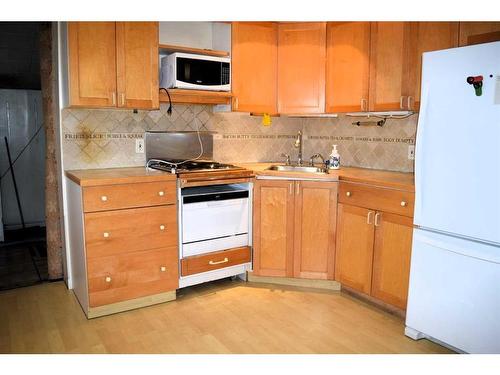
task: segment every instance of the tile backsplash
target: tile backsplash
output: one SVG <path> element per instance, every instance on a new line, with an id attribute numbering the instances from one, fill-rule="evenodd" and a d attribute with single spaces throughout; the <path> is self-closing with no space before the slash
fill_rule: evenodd
<path id="1" fill-rule="evenodd" d="M 174 105 L 172 115 L 167 115 L 167 107 L 163 103 L 158 111 L 141 111 L 102 109 L 62 109 L 63 145 L 63 160 L 65 169 L 78 169 L 141 166 L 145 165 L 145 154 L 135 153 L 135 139 L 143 137 L 145 130 L 185 131 L 192 130 L 213 131 L 217 133 L 214 140 L 214 159 L 223 162 L 271 162 L 282 161 L 281 153 L 290 154 L 293 161 L 297 156 L 297 151 L 293 146 L 296 134 L 301 129 L 303 133 L 303 154 L 306 161 L 313 153 L 320 153 L 327 159 L 333 144 L 338 144 L 342 165 L 410 172 L 413 171 L 413 161 L 408 160 L 408 145 L 414 144 L 417 120 L 417 114 L 404 119 L 389 119 L 383 127 L 373 126 L 353 126 L 352 122 L 367 119 L 342 116 L 335 118 L 309 118 L 273 117 L 271 126 L 261 126 L 261 117 L 236 112 L 224 113 L 213 113 L 212 106 L 196 105 Z"/>

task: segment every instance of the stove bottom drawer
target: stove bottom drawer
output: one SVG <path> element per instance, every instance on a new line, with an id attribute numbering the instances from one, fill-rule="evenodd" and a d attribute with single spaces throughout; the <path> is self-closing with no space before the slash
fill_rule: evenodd
<path id="1" fill-rule="evenodd" d="M 236 265 L 251 262 L 251 248 L 247 246 L 236 248 L 220 251 L 203 254 L 184 258 L 181 261 L 181 275 L 186 276 L 214 270 Z"/>

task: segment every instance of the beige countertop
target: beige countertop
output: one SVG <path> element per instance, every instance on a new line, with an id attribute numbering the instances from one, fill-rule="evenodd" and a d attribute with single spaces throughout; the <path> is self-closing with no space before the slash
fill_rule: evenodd
<path id="1" fill-rule="evenodd" d="M 236 165 L 253 170 L 256 176 L 266 176 L 287 178 L 309 178 L 321 180 L 338 181 L 342 181 L 371 184 L 386 187 L 410 191 L 414 192 L 414 173 L 395 172 L 391 171 L 350 167 L 342 167 L 338 170 L 330 170 L 328 174 L 319 174 L 299 172 L 292 172 L 270 171 L 265 169 L 276 163 L 239 163 Z"/>
<path id="2" fill-rule="evenodd" d="M 154 170 L 149 170 L 144 167 L 128 167 L 124 168 L 91 169 L 83 170 L 72 170 L 64 171 L 67 177 L 81 186 L 95 186 L 130 183 L 153 182 L 172 181 L 176 181 L 176 176 L 177 175 Z"/>
<path id="3" fill-rule="evenodd" d="M 319 174 L 299 172 L 292 172 L 270 171 L 266 169 L 272 165 L 278 163 L 235 163 L 239 166 L 253 171 L 256 176 L 269 176 L 279 178 L 308 179 L 331 181 L 342 181 L 371 184 L 386 187 L 410 191 L 414 192 L 414 174 L 410 173 L 396 172 L 380 170 L 350 167 L 342 167 L 338 170 L 330 170 L 328 174 Z M 171 174 L 160 171 L 148 170 L 143 167 L 131 167 L 127 168 L 94 169 L 84 170 L 71 170 L 65 172 L 66 176 L 81 186 L 96 186 L 112 184 L 131 183 L 166 181 L 172 181 L 176 179 L 176 175 Z"/>

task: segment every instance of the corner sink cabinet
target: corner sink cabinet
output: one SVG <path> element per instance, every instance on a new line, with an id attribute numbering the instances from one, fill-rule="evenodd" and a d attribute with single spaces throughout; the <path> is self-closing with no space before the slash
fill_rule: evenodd
<path id="1" fill-rule="evenodd" d="M 253 274 L 259 276 L 291 277 L 300 278 L 334 280 L 335 235 L 337 202 L 337 182 L 280 180 L 263 180 L 256 180 L 254 187 L 254 251 Z"/>
<path id="2" fill-rule="evenodd" d="M 253 276 L 327 280 L 335 280 L 341 283 L 342 288 L 397 311 L 406 310 L 412 237 L 414 194 L 412 190 L 355 182 L 319 180 L 309 181 L 288 180 L 284 179 L 257 179 L 254 188 L 254 247 Z"/>

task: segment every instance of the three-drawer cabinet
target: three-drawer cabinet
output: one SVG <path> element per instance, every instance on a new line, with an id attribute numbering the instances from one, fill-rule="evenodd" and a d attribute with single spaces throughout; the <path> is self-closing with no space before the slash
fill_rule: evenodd
<path id="1" fill-rule="evenodd" d="M 166 174 L 159 175 L 152 173 L 141 178 L 132 178 L 130 183 L 127 179 L 97 178 L 85 178 L 85 172 L 67 172 L 67 191 L 69 210 L 68 214 L 72 278 L 72 288 L 88 318 L 119 312 L 175 299 L 175 292 L 178 287 L 179 264 L 176 195 L 176 180 Z M 119 171 L 109 170 L 111 174 Z M 148 182 L 152 179 L 161 181 Z"/>

